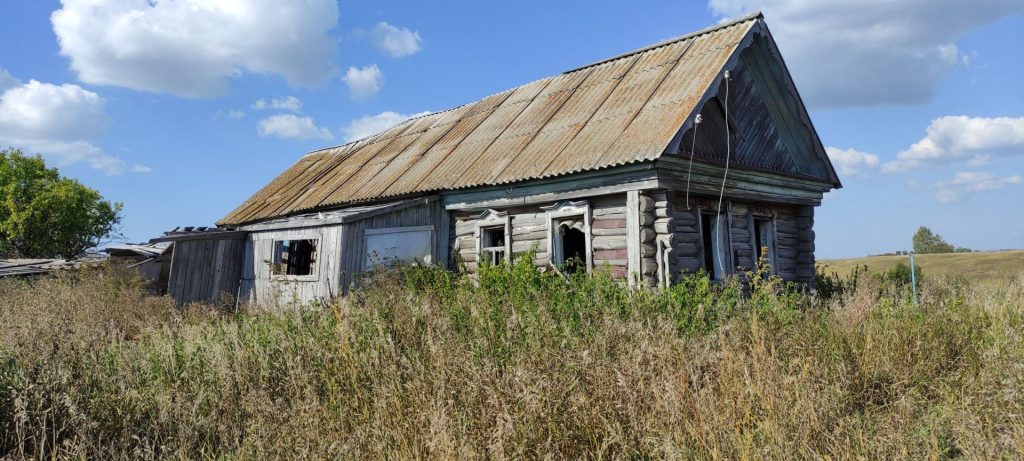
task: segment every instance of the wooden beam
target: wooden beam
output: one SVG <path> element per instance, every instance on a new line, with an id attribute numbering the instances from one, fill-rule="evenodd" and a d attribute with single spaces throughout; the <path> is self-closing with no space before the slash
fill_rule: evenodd
<path id="1" fill-rule="evenodd" d="M 520 184 L 474 189 L 470 191 L 451 191 L 442 195 L 442 200 L 447 210 L 474 211 L 481 211 L 486 209 L 538 204 L 620 193 L 630 190 L 643 190 L 657 187 L 657 174 L 652 161 L 634 164 L 560 177 L 535 180 Z"/>
<path id="2" fill-rule="evenodd" d="M 627 233 L 626 238 L 627 250 L 627 276 L 630 286 L 634 286 L 637 282 L 638 278 L 642 276 L 641 259 L 640 212 L 639 190 L 629 190 L 626 194 L 626 229 Z"/>

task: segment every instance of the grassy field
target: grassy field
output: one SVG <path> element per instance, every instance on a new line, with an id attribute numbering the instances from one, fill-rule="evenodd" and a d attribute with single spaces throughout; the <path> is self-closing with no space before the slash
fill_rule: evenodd
<path id="1" fill-rule="evenodd" d="M 915 255 L 915 264 L 919 266 L 926 276 L 947 275 L 962 277 L 975 284 L 996 284 L 1024 274 L 1024 250 L 1013 250 L 1011 251 L 939 254 Z M 856 266 L 868 266 L 868 272 L 877 273 L 886 271 L 900 263 L 909 265 L 909 256 L 878 256 L 844 259 L 826 259 L 818 260 L 818 266 L 827 273 L 834 272 L 843 275 L 849 274 Z"/>
<path id="2" fill-rule="evenodd" d="M 668 290 L 631 292 L 603 275 L 566 280 L 537 272 L 529 261 L 509 269 L 486 269 L 477 282 L 438 269 L 383 273 L 343 302 L 281 310 L 227 312 L 210 307 L 176 310 L 169 299 L 147 296 L 140 281 L 111 269 L 32 280 L 0 280 L 0 459 L 937 459 L 1020 459 L 1024 442 L 1024 277 L 985 290 L 931 276 L 921 288 L 919 304 L 911 303 L 907 287 L 863 276 L 828 300 L 788 290 L 775 279 L 756 283 L 746 297 L 736 285 L 718 286 L 696 276 Z"/>

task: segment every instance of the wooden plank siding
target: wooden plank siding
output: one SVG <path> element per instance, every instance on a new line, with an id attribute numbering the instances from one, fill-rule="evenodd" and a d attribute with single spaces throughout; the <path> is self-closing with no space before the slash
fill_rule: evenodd
<path id="1" fill-rule="evenodd" d="M 225 239 L 212 237 L 207 239 L 195 239 L 175 241 L 172 251 L 170 273 L 168 279 L 168 294 L 173 297 L 179 306 L 196 302 L 230 302 L 234 300 L 242 277 L 243 255 L 245 244 L 244 240 L 237 238 Z"/>
<path id="2" fill-rule="evenodd" d="M 329 300 L 347 293 L 351 286 L 360 282 L 360 276 L 368 269 L 365 265 L 366 249 L 365 234 L 366 230 L 420 226 L 434 227 L 432 262 L 447 266 L 449 242 L 449 214 L 438 200 L 431 200 L 419 205 L 389 210 L 383 213 L 370 215 L 364 219 L 327 225 L 285 229 L 265 229 L 250 232 L 246 242 L 241 283 L 241 299 L 271 309 L 280 308 L 284 306 Z M 310 276 L 285 276 L 271 274 L 275 240 L 317 239 L 317 259 L 314 274 Z"/>

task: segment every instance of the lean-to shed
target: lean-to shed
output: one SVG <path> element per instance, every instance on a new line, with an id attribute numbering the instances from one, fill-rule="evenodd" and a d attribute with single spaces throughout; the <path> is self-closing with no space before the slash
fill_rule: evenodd
<path id="1" fill-rule="evenodd" d="M 841 186 L 761 14 L 756 14 L 545 78 L 445 111 L 414 118 L 366 139 L 309 153 L 217 223 L 220 230 L 244 234 L 238 294 L 244 300 L 263 302 L 293 299 L 308 301 L 345 292 L 353 277 L 382 259 L 413 260 L 450 266 L 457 259 L 472 273 L 482 261 L 498 262 L 535 248 L 537 266 L 578 270 L 604 268 L 633 283 L 668 284 L 680 273 L 705 269 L 716 278 L 755 267 L 761 259 L 786 280 L 812 282 L 814 255 L 813 211 L 827 191 Z M 228 264 L 205 257 L 201 264 Z"/>

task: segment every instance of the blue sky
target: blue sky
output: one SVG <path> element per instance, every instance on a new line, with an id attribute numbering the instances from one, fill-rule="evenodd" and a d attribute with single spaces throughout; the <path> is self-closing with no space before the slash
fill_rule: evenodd
<path id="1" fill-rule="evenodd" d="M 4 0 L 0 12 L 0 143 L 38 152 L 63 171 L 125 206 L 123 232 L 129 241 L 143 241 L 178 225 L 211 225 L 306 152 L 345 141 L 414 114 L 453 107 L 514 86 L 708 26 L 726 18 L 761 9 L 846 187 L 827 196 L 816 217 L 818 258 L 865 255 L 908 248 L 916 226 L 927 225 L 956 245 L 980 249 L 1023 248 L 1024 240 L 1024 0 L 958 1 L 853 1 L 744 0 L 609 2 L 364 2 L 256 0 L 84 0 L 44 1 Z"/>

